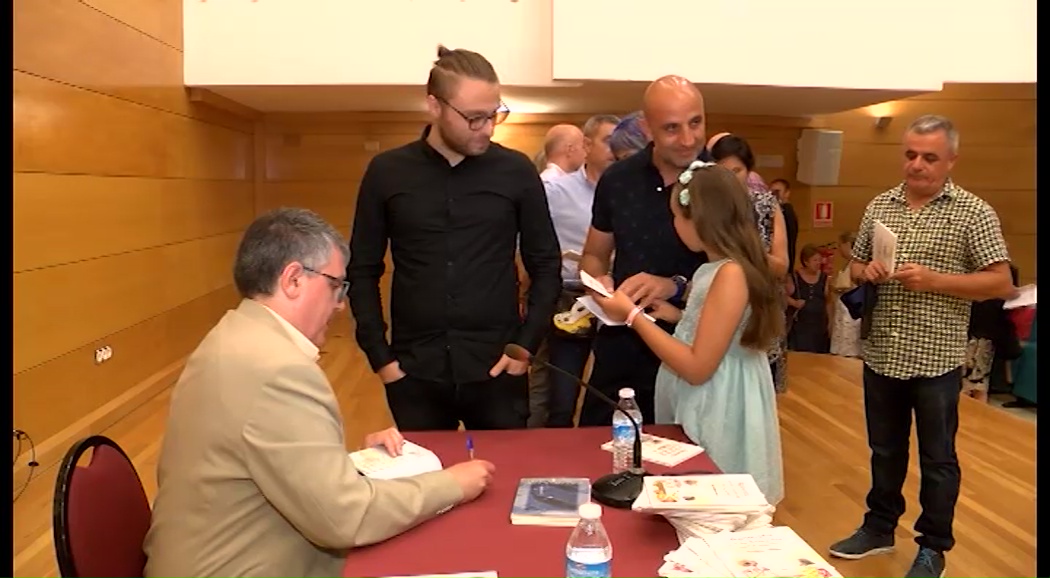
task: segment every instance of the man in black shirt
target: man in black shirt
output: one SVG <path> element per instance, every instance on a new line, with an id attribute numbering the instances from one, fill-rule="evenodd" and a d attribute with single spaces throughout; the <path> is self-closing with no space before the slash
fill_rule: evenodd
<path id="1" fill-rule="evenodd" d="M 681 172 L 700 156 L 706 142 L 704 98 L 694 84 L 679 76 L 669 76 L 654 81 L 646 91 L 643 107 L 644 123 L 652 140 L 645 149 L 612 165 L 602 176 L 596 186 L 591 227 L 585 245 L 581 268 L 602 282 L 607 289 L 620 288 L 644 308 L 658 300 L 664 300 L 681 307 L 687 294 L 688 283 L 696 269 L 706 260 L 704 255 L 692 252 L 681 242 L 674 229 L 670 204 L 671 189 Z M 645 422 L 654 422 L 654 383 L 661 361 L 633 331 L 622 326 L 603 326 L 594 341 L 594 361 L 590 383 L 615 400 L 621 387 L 633 388 Z M 585 398 L 579 422 L 581 426 L 609 425 L 613 410 L 589 394 Z M 666 331 L 673 331 L 672 325 L 661 323 Z M 615 255 L 610 273 L 610 262 L 615 249 Z"/>
<path id="2" fill-rule="evenodd" d="M 468 429 L 525 428 L 528 415 L 527 365 L 502 354 L 505 344 L 515 343 L 535 352 L 549 327 L 561 287 L 560 252 L 541 180 L 526 155 L 490 142 L 494 129 L 509 113 L 500 98 L 499 80 L 491 64 L 478 53 L 440 48 L 427 85 L 427 105 L 431 120 L 420 140 L 374 156 L 362 178 L 351 240 L 348 273 L 350 305 L 357 324 L 356 339 L 386 387 L 387 400 L 397 426 L 403 430 L 457 429 L 460 419 Z M 394 265 L 391 295 L 391 340 L 388 344 L 379 287 L 389 242 Z M 519 315 L 515 258 L 520 239 L 521 259 L 531 280 L 526 318 Z"/>
<path id="3" fill-rule="evenodd" d="M 787 235 L 788 249 L 788 274 L 793 273 L 796 253 L 796 247 L 799 227 L 798 218 L 793 206 L 790 202 L 791 187 L 786 179 L 779 178 L 772 181 L 769 186 L 771 193 L 779 200 L 784 218 Z"/>

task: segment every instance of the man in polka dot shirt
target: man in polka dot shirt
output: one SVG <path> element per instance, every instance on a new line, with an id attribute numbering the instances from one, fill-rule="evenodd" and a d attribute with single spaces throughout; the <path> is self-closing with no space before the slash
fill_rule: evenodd
<path id="1" fill-rule="evenodd" d="M 620 288 L 644 308 L 663 301 L 680 307 L 686 295 L 688 280 L 707 257 L 691 251 L 681 242 L 674 230 L 669 200 L 672 186 L 681 172 L 700 156 L 706 140 L 704 99 L 699 90 L 687 79 L 677 76 L 667 76 L 653 82 L 646 91 L 643 102 L 644 127 L 652 140 L 643 150 L 614 164 L 603 174 L 596 187 L 591 222 L 580 267 L 605 285 L 607 289 Z M 653 423 L 653 385 L 661 362 L 633 331 L 621 326 L 604 326 L 599 331 L 594 344 L 594 362 L 590 383 L 614 399 L 621 387 L 633 388 L 645 422 Z M 580 426 L 609 425 L 613 409 L 588 393 L 580 417 Z M 673 325 L 661 323 L 665 330 L 672 333 Z"/>

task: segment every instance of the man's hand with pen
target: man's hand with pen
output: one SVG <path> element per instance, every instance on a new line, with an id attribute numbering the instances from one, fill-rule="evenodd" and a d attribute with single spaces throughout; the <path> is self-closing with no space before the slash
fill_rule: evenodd
<path id="1" fill-rule="evenodd" d="M 468 433 L 467 442 L 468 461 L 455 464 L 445 469 L 456 480 L 462 491 L 463 497 L 462 502 L 467 502 L 476 498 L 486 489 L 490 482 L 495 469 L 490 461 L 474 459 L 474 448 L 473 439 Z M 366 435 L 364 447 L 383 447 L 392 456 L 400 456 L 403 450 L 404 438 L 396 427 L 392 427 Z"/>

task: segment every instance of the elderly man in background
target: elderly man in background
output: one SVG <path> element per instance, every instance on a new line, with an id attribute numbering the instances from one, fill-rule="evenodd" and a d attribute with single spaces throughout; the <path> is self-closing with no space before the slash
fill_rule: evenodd
<path id="1" fill-rule="evenodd" d="M 562 252 L 562 272 L 563 288 L 553 329 L 537 356 L 578 377 L 582 377 L 594 336 L 595 320 L 588 312 L 576 303 L 576 299 L 584 294 L 579 278 L 578 267 L 590 223 L 595 187 L 602 174 L 615 160 L 609 146 L 609 138 L 620 119 L 611 115 L 595 115 L 583 125 L 585 163 L 577 171 L 545 181 L 548 205 Z M 572 427 L 579 390 L 576 382 L 565 375 L 547 370 L 541 364 L 534 367 L 530 376 L 530 427 Z"/>
<path id="2" fill-rule="evenodd" d="M 220 320 L 191 355 L 174 390 L 158 466 L 158 488 L 144 549 L 148 559 L 144 576 L 339 576 L 350 548 L 389 539 L 460 502 L 473 499 L 486 488 L 494 467 L 486 461 L 468 461 L 439 471 L 396 480 L 373 480 L 360 476 L 348 457 L 339 403 L 317 359 L 331 317 L 345 307 L 347 246 L 338 231 L 315 214 L 303 209 L 279 209 L 257 218 L 244 233 L 234 263 L 234 281 L 244 300 Z M 399 453 L 402 438 L 395 428 L 367 436 L 366 445 L 385 445 L 388 452 Z"/>
<path id="3" fill-rule="evenodd" d="M 1009 257 L 997 214 L 988 203 L 957 185 L 949 178 L 958 156 L 959 134 L 949 119 L 931 114 L 916 119 L 906 130 L 903 141 L 903 182 L 876 197 L 867 205 L 853 249 L 851 273 L 856 282 L 874 284 L 876 299 L 864 350 L 864 406 L 870 447 L 872 486 L 866 500 L 868 509 L 860 528 L 851 536 L 830 546 L 832 556 L 853 559 L 890 551 L 894 545 L 894 533 L 906 503 L 901 491 L 908 471 L 910 435 L 914 413 L 921 475 L 919 498 L 922 511 L 915 524 L 918 553 L 906 576 L 912 578 L 935 578 L 945 575 L 945 553 L 955 545 L 952 528 L 961 475 L 955 447 L 962 365 L 967 345 L 971 302 L 1014 296 Z M 895 262 L 886 263 L 885 237 L 878 230 L 884 226 L 895 234 Z"/>
<path id="4" fill-rule="evenodd" d="M 547 164 L 540 174 L 542 180 L 546 181 L 578 171 L 584 163 L 587 155 L 585 134 L 580 128 L 570 124 L 559 124 L 550 128 L 546 135 L 544 144 L 543 155 Z"/>

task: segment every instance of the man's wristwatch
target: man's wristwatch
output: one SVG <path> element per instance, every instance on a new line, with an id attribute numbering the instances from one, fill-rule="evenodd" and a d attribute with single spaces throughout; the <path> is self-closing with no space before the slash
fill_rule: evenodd
<path id="1" fill-rule="evenodd" d="M 676 291 L 674 295 L 669 301 L 675 303 L 680 303 L 685 296 L 686 289 L 688 284 L 688 279 L 681 275 L 676 275 L 670 278 L 674 283 L 676 287 Z"/>

